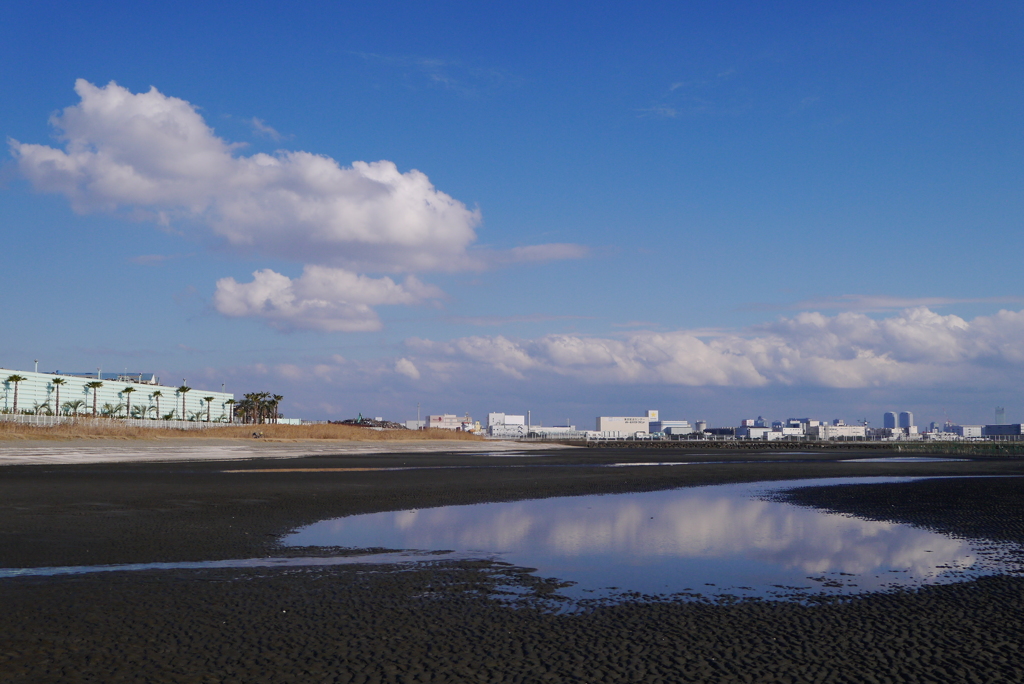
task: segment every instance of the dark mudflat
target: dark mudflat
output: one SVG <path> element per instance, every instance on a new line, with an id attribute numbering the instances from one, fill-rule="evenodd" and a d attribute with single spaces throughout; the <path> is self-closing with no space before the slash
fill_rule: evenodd
<path id="1" fill-rule="evenodd" d="M 1023 681 L 1024 579 L 1003 576 L 891 595 L 874 595 L 819 605 L 761 602 L 732 605 L 638 602 L 564 615 L 547 612 L 552 585 L 515 569 L 488 564 L 442 563 L 407 571 L 359 569 L 171 571 L 3 580 L 0 590 L 0 680 L 18 682 L 81 681 L 227 682 L 603 681 L 870 682 Z M 238 558 L 281 552 L 275 538 L 301 524 L 348 514 L 438 505 L 586 493 L 635 491 L 724 482 L 872 475 L 1024 474 L 1024 461 L 1009 460 L 950 463 L 838 463 L 850 453 L 795 457 L 769 454 L 759 463 L 726 464 L 713 461 L 759 456 L 717 453 L 700 466 L 588 468 L 586 462 L 652 461 L 650 453 L 602 450 L 500 459 L 445 454 L 314 458 L 284 461 L 0 468 L 0 565 L 11 567 Z M 1000 479 L 1001 496 L 986 496 L 986 489 L 922 489 L 893 496 L 884 484 L 863 495 L 840 492 L 830 500 L 799 502 L 1002 540 L 1017 540 L 1024 517 L 1024 478 Z M 404 465 L 521 465 L 525 467 L 359 472 L 283 472 L 295 468 L 389 467 Z M 499 598 L 503 586 L 514 585 L 537 601 L 513 609 Z M 268 473 L 223 473 L 240 468 L 280 470 Z"/>

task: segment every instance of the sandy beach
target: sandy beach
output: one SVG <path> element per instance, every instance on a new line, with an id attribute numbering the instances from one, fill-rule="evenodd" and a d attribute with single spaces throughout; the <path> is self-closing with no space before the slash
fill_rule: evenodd
<path id="1" fill-rule="evenodd" d="M 498 452 L 526 452 L 552 449 L 551 445 L 540 443 L 521 443 L 497 440 L 463 441 L 427 440 L 361 441 L 281 439 L 221 439 L 209 437 L 193 438 L 150 440 L 78 439 L 57 442 L 53 441 L 32 440 L 0 442 L 0 467 L 10 465 L 76 465 L 98 463 L 210 461 L 293 458 L 315 455 L 399 453 L 434 453 L 442 451 L 457 453 Z"/>
<path id="2" fill-rule="evenodd" d="M 146 571 L 0 580 L 1 675 L 5 681 L 302 682 L 521 682 L 544 681 L 845 682 L 1020 681 L 1024 579 L 1000 576 L 906 592 L 873 594 L 815 605 L 760 601 L 735 603 L 633 601 L 560 615 L 549 608 L 558 582 L 504 564 L 441 561 L 397 569 L 393 566 Z M 312 452 L 309 446 L 264 443 L 230 460 L 170 460 L 146 457 L 74 464 L 54 460 L 0 467 L 0 564 L 5 568 L 225 559 L 325 552 L 314 548 L 281 548 L 278 538 L 301 525 L 351 514 L 566 495 L 642 491 L 728 482 L 876 475 L 1024 475 L 1024 461 L 1009 459 L 932 462 L 849 462 L 857 453 L 678 453 L 670 457 L 692 465 L 600 468 L 591 465 L 669 460 L 665 454 L 641 450 L 552 450 L 490 449 L 373 453 Z M 830 487 L 794 493 L 794 503 L 1018 543 L 1024 541 L 1024 478 L 926 480 L 909 489 L 893 484 L 858 490 Z M 506 587 L 517 586 L 527 602 L 514 607 L 501 599 Z M 18 446 L 5 445 L 0 457 L 10 464 Z M 83 446 L 64 443 L 64 458 Z"/>

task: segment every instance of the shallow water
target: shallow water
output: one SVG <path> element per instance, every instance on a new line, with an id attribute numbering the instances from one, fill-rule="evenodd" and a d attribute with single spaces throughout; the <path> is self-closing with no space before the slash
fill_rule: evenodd
<path id="1" fill-rule="evenodd" d="M 686 593 L 767 597 L 790 594 L 795 591 L 847 594 L 954 581 L 981 574 L 1018 569 L 1011 559 L 989 542 L 956 539 L 907 525 L 865 520 L 769 500 L 769 494 L 797 486 L 906 481 L 914 478 L 845 478 L 712 486 L 641 493 L 568 497 L 369 514 L 324 521 L 299 530 L 283 539 L 287 545 L 432 550 L 451 550 L 537 569 L 539 575 L 577 583 L 561 593 L 582 598 L 635 591 L 647 595 Z"/>
<path id="2" fill-rule="evenodd" d="M 558 593 L 575 599 L 647 596 L 800 598 L 812 594 L 844 595 L 958 581 L 986 574 L 1022 572 L 1019 547 L 980 540 L 958 539 L 907 525 L 865 520 L 772 500 L 782 490 L 803 486 L 911 481 L 918 478 L 871 478 L 822 479 L 719 485 L 640 493 L 579 496 L 389 512 L 326 520 L 297 530 L 281 539 L 287 546 L 398 549 L 403 551 L 375 554 L 235 559 L 194 562 L 0 569 L 0 578 L 121 571 L 423 563 L 429 561 L 488 559 L 536 569 L 538 575 L 570 583 Z"/>

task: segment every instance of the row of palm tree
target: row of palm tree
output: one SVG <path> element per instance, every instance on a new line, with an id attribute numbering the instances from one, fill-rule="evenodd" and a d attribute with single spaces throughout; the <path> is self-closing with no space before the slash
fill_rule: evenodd
<path id="1" fill-rule="evenodd" d="M 118 417 L 122 411 L 128 416 L 144 418 L 154 411 L 157 417 L 161 418 L 160 407 L 160 399 L 163 395 L 159 389 L 151 394 L 157 405 L 143 408 L 138 406 L 134 412 L 131 407 L 131 394 L 138 390 L 131 386 L 127 386 L 120 391 L 126 398 L 126 404 L 105 404 L 100 410 L 103 416 Z M 78 415 L 87 404 L 81 399 L 60 403 L 60 387 L 68 381 L 64 378 L 56 377 L 51 379 L 55 392 L 55 406 L 59 407 L 67 414 Z M 184 383 L 176 389 L 182 398 L 181 415 L 193 421 L 201 421 L 203 417 L 203 410 L 187 412 L 186 405 L 186 394 L 193 389 Z M 12 412 L 18 414 L 18 384 L 28 378 L 17 374 L 13 374 L 5 378 L 14 388 Z M 92 389 L 92 415 L 97 416 L 97 390 L 105 385 L 101 380 L 94 380 L 85 384 L 86 389 Z M 38 405 L 30 412 L 37 415 L 52 414 L 48 401 Z M 214 396 L 207 396 L 202 399 L 206 404 L 205 417 L 207 422 L 211 422 L 211 413 Z M 173 419 L 177 409 L 162 417 L 166 419 Z M 222 415 L 221 420 L 230 422 L 231 417 Z M 226 402 L 230 408 L 235 402 L 231 399 Z M 275 401 L 274 408 L 274 416 L 276 421 L 277 409 Z M 276 402 L 284 398 L 275 395 Z"/>
<path id="2" fill-rule="evenodd" d="M 281 395 L 277 395 L 266 392 L 255 392 L 243 394 L 243 399 L 234 405 L 235 415 L 240 418 L 243 423 L 252 424 L 277 423 L 279 418 L 279 404 L 285 398 Z"/>

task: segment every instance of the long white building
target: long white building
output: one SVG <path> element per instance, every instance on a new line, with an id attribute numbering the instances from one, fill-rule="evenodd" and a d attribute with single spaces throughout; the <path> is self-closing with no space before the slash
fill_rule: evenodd
<path id="1" fill-rule="evenodd" d="M 177 420 L 228 421 L 232 415 L 233 393 L 217 392 L 195 387 L 183 395 L 177 387 L 160 385 L 157 377 L 145 373 L 123 374 L 111 373 L 77 374 L 45 373 L 13 370 L 0 368 L 0 412 L 15 413 L 15 390 L 17 394 L 17 413 L 30 412 L 39 415 L 93 415 L 94 389 L 88 385 L 94 382 L 103 383 L 95 389 L 95 411 L 98 416 L 117 408 L 113 415 L 150 418 L 168 418 Z M 25 378 L 18 382 L 10 380 L 13 375 Z M 63 383 L 55 383 L 54 379 L 62 379 Z"/>

